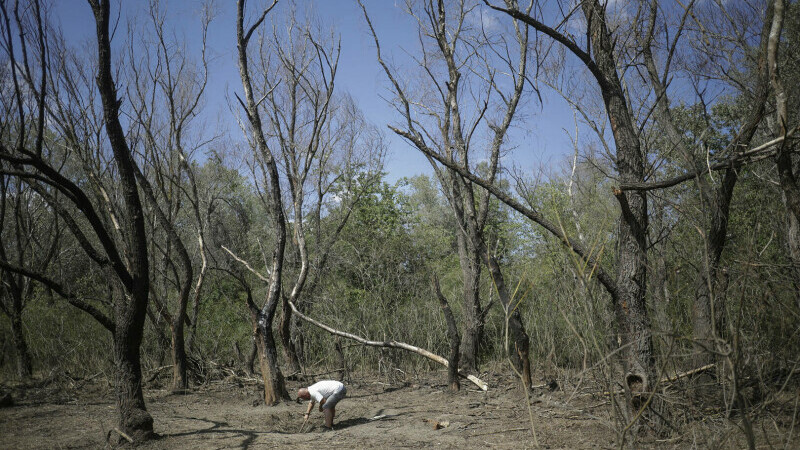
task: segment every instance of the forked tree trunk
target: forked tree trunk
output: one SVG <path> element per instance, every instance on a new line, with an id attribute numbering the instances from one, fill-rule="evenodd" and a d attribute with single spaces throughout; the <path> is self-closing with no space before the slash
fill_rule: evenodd
<path id="1" fill-rule="evenodd" d="M 289 400 L 282 374 L 277 363 L 277 353 L 272 332 L 272 324 L 282 291 L 282 275 L 286 244 L 286 220 L 282 202 L 280 178 L 277 163 L 268 145 L 263 129 L 258 104 L 255 99 L 248 65 L 247 48 L 250 38 L 277 2 L 273 3 L 265 9 L 259 19 L 246 32 L 244 29 L 245 1 L 239 0 L 237 4 L 237 17 L 236 26 L 237 32 L 238 64 L 246 101 L 245 107 L 255 147 L 265 167 L 264 175 L 268 178 L 268 199 L 267 204 L 274 228 L 275 246 L 272 256 L 271 272 L 269 276 L 267 298 L 264 306 L 260 311 L 254 304 L 248 292 L 248 304 L 254 324 L 261 361 L 262 375 L 264 377 L 265 401 L 268 406 L 276 404 L 282 399 Z"/>

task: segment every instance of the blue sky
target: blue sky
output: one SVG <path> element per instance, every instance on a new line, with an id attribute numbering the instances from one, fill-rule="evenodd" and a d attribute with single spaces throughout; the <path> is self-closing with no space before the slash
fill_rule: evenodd
<path id="1" fill-rule="evenodd" d="M 342 49 L 336 88 L 352 95 L 368 119 L 386 131 L 390 144 L 386 165 L 389 181 L 431 171 L 429 164 L 418 151 L 386 129 L 386 124 L 398 122 L 399 116 L 383 98 L 391 97 L 388 80 L 375 59 L 374 45 L 357 2 L 353 0 L 297 0 L 297 10 L 311 9 L 321 25 L 333 27 L 341 35 Z M 560 164 L 564 156 L 572 153 L 571 144 L 563 129 L 574 130 L 573 116 L 567 105 L 555 95 L 544 92 L 544 106 L 532 100 L 527 103 L 524 121 L 518 121 L 510 136 L 514 148 L 503 163 L 530 172 Z M 215 3 L 216 16 L 209 29 L 209 44 L 213 58 L 205 113 L 207 121 L 220 121 L 220 127 L 229 128 L 232 139 L 242 138 L 226 99 L 235 92 L 242 92 L 235 56 L 235 2 L 226 0 Z M 416 23 L 402 10 L 403 0 L 364 0 L 381 41 L 381 46 L 390 59 L 397 59 L 398 63 L 408 61 L 406 52 L 412 52 L 417 48 Z M 69 41 L 76 43 L 92 38 L 94 24 L 90 9 L 84 0 L 55 1 L 56 8 L 50 20 L 61 25 Z M 180 39 L 185 39 L 191 52 L 198 45 L 201 1 L 161 0 L 167 11 L 168 24 Z M 144 14 L 147 1 L 122 1 L 122 24 L 114 43 L 119 44 L 124 36 L 124 21 L 133 16 Z M 263 2 L 250 0 L 251 20 Z M 290 8 L 290 1 L 280 1 L 278 8 Z M 116 3 L 111 12 L 115 14 L 121 3 Z M 500 20 L 508 19 L 486 11 Z"/>

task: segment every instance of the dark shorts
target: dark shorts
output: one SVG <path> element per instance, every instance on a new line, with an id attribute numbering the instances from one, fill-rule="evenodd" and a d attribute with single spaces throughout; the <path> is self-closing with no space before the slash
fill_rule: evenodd
<path id="1" fill-rule="evenodd" d="M 346 388 L 342 385 L 341 388 L 337 389 L 333 394 L 326 399 L 322 407 L 323 409 L 327 409 L 334 408 L 338 402 L 346 396 Z"/>

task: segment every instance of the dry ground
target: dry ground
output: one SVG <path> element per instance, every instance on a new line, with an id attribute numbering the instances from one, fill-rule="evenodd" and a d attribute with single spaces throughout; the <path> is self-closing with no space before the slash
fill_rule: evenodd
<path id="1" fill-rule="evenodd" d="M 281 447 L 304 448 L 535 448 L 524 396 L 511 378 L 488 374 L 484 376 L 491 386 L 486 394 L 468 385 L 458 394 L 449 394 L 444 383 L 445 375 L 440 372 L 427 374 L 410 381 L 385 382 L 376 378 L 352 380 L 348 385 L 348 397 L 339 404 L 334 432 L 323 431 L 321 414 L 315 410 L 308 428 L 300 434 L 304 406 L 293 402 L 267 408 L 260 400 L 259 385 L 254 381 L 233 377 L 201 386 L 184 395 L 174 395 L 165 390 L 146 389 L 147 406 L 154 418 L 159 439 L 147 444 L 142 448 L 268 448 Z M 23 387 L 0 386 L 3 391 L 11 390 L 17 405 L 0 409 L 0 448 L 18 449 L 63 448 L 108 448 L 106 438 L 115 425 L 116 412 L 107 381 L 96 380 Z M 618 444 L 607 401 L 603 396 L 574 395 L 567 405 L 568 393 L 539 389 L 532 397 L 531 409 L 539 445 L 545 448 L 616 448 Z M 720 419 L 717 429 L 707 423 L 702 430 L 683 430 L 682 434 L 660 440 L 653 438 L 637 443 L 636 447 L 670 448 L 711 447 L 738 448 L 745 443 L 732 422 Z M 289 382 L 290 392 L 295 393 L 299 383 Z M 446 427 L 435 430 L 436 421 Z"/>

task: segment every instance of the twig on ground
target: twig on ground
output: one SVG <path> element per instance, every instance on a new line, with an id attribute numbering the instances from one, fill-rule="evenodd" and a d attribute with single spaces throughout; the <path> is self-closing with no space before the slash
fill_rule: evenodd
<path id="1" fill-rule="evenodd" d="M 108 431 L 107 439 L 110 438 L 110 435 L 112 431 L 113 431 L 119 434 L 122 438 L 126 439 L 129 443 L 133 444 L 134 440 L 127 434 L 123 432 L 116 427 L 115 427 Z"/>
<path id="2" fill-rule="evenodd" d="M 517 428 L 500 430 L 488 432 L 473 434 L 472 434 L 468 437 L 475 437 L 488 435 L 519 431 L 529 431 L 529 428 L 525 427 L 520 427 L 522 428 Z"/>

